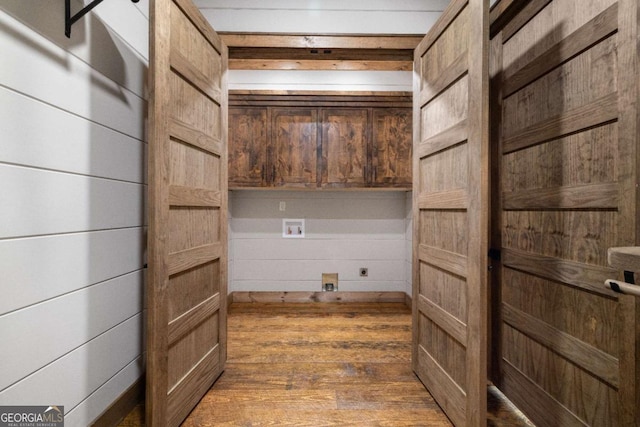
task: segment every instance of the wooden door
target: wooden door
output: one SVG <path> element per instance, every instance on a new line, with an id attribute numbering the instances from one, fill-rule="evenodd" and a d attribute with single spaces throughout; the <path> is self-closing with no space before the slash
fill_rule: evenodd
<path id="1" fill-rule="evenodd" d="M 367 176 L 369 149 L 369 109 L 322 109 L 322 187 L 335 187 L 342 188 L 355 186 L 364 187 L 367 182 Z"/>
<path id="2" fill-rule="evenodd" d="M 487 373 L 487 324 L 488 176 L 488 0 L 453 0 L 415 51 L 414 103 L 413 252 L 413 369 L 455 425 L 486 426 Z"/>
<path id="3" fill-rule="evenodd" d="M 401 109 L 386 108 L 382 109 L 373 109 L 372 132 L 372 155 L 371 186 L 376 187 L 411 187 L 412 179 L 412 140 L 411 136 L 412 122 L 412 111 L 408 109 Z"/>
<path id="4" fill-rule="evenodd" d="M 265 107 L 261 108 L 254 107 L 250 108 L 244 107 L 229 107 L 229 187 L 261 187 L 267 185 L 267 173 L 268 169 L 267 160 L 267 148 L 269 141 L 269 109 Z"/>
<path id="5" fill-rule="evenodd" d="M 190 0 L 156 0 L 151 3 L 150 117 L 149 158 L 148 303 L 146 424 L 152 426 L 177 426 L 184 419 L 223 370 L 226 356 L 227 235 L 227 88 L 226 83 L 227 49 Z"/>
<path id="6" fill-rule="evenodd" d="M 539 426 L 639 426 L 638 366 L 639 335 L 637 302 L 631 296 L 620 296 L 602 286 L 606 278 L 620 277 L 620 272 L 607 267 L 608 247 L 637 245 L 639 240 L 637 200 L 638 164 L 638 0 L 549 0 L 530 2 L 503 25 L 492 40 L 492 72 L 496 90 L 496 139 L 501 162 L 499 195 L 502 213 L 496 220 L 495 248 L 502 248 L 499 368 L 497 381 L 503 392 Z"/>
<path id="7" fill-rule="evenodd" d="M 269 155 L 271 164 L 271 181 L 277 186 L 302 187 L 317 187 L 318 139 L 318 116 L 317 109 L 297 108 L 272 108 L 272 143 L 270 147 L 272 151 Z"/>

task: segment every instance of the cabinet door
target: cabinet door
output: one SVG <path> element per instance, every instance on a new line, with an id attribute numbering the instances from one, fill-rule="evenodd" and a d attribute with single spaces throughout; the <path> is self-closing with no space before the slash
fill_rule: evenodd
<path id="1" fill-rule="evenodd" d="M 266 185 L 268 133 L 268 108 L 259 108 L 231 107 L 229 111 L 229 187 L 260 187 Z"/>
<path id="2" fill-rule="evenodd" d="M 373 132 L 371 181 L 373 187 L 411 187 L 412 181 L 412 109 L 373 109 Z"/>
<path id="3" fill-rule="evenodd" d="M 369 109 L 324 109 L 322 113 L 322 186 L 331 188 L 358 187 L 364 187 L 367 180 L 367 163 L 369 140 Z"/>
<path id="4" fill-rule="evenodd" d="M 279 186 L 302 187 L 315 187 L 317 183 L 318 137 L 317 110 L 309 108 L 272 108 L 272 142 L 269 155 L 271 159 L 270 177 L 274 185 Z"/>

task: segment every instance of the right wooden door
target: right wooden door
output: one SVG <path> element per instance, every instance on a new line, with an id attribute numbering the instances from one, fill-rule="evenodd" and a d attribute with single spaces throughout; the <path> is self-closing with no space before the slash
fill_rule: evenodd
<path id="1" fill-rule="evenodd" d="M 547 0 L 522 3 L 520 9 L 498 29 L 492 28 L 492 82 L 494 90 L 494 139 L 497 171 L 493 247 L 501 250 L 500 286 L 494 290 L 501 303 L 497 308 L 496 345 L 497 374 L 495 379 L 502 391 L 538 426 L 638 426 L 639 314 L 634 297 L 617 295 L 603 286 L 604 279 L 621 276 L 607 265 L 607 248 L 615 246 L 633 246 L 638 244 L 638 52 L 638 0 Z"/>
<path id="2" fill-rule="evenodd" d="M 488 0 L 454 0 L 415 50 L 414 61 L 413 242 L 413 368 L 455 426 L 486 426 L 487 384 L 487 267 L 489 210 L 488 105 Z"/>

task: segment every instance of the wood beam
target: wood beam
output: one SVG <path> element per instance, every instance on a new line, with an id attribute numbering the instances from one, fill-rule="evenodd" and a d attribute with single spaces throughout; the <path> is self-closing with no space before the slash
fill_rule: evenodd
<path id="1" fill-rule="evenodd" d="M 242 70 L 326 70 L 359 71 L 411 71 L 413 66 L 413 61 L 356 61 L 340 60 L 336 61 L 328 60 L 280 60 L 258 59 L 229 59 L 229 69 Z"/>
<path id="2" fill-rule="evenodd" d="M 238 47 L 285 48 L 304 48 L 353 49 L 404 49 L 413 50 L 422 39 L 423 35 L 319 35 L 285 34 L 245 33 L 220 32 L 220 37 L 229 48 Z"/>
<path id="3" fill-rule="evenodd" d="M 229 47 L 229 68 L 237 70 L 338 70 L 411 71 L 413 67 L 413 50 L 420 40 L 420 36 L 408 35 L 313 35 L 234 33 L 222 33 L 222 39 Z"/>

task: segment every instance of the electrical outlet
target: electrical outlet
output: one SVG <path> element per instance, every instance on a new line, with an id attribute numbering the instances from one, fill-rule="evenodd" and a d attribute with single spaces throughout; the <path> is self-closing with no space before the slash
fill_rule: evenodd
<path id="1" fill-rule="evenodd" d="M 359 272 L 360 277 L 368 277 L 368 268 L 361 268 L 360 267 Z"/>
<path id="2" fill-rule="evenodd" d="M 280 201 L 279 204 L 279 211 L 283 211 L 282 212 L 286 211 L 286 202 L 284 201 Z"/>

